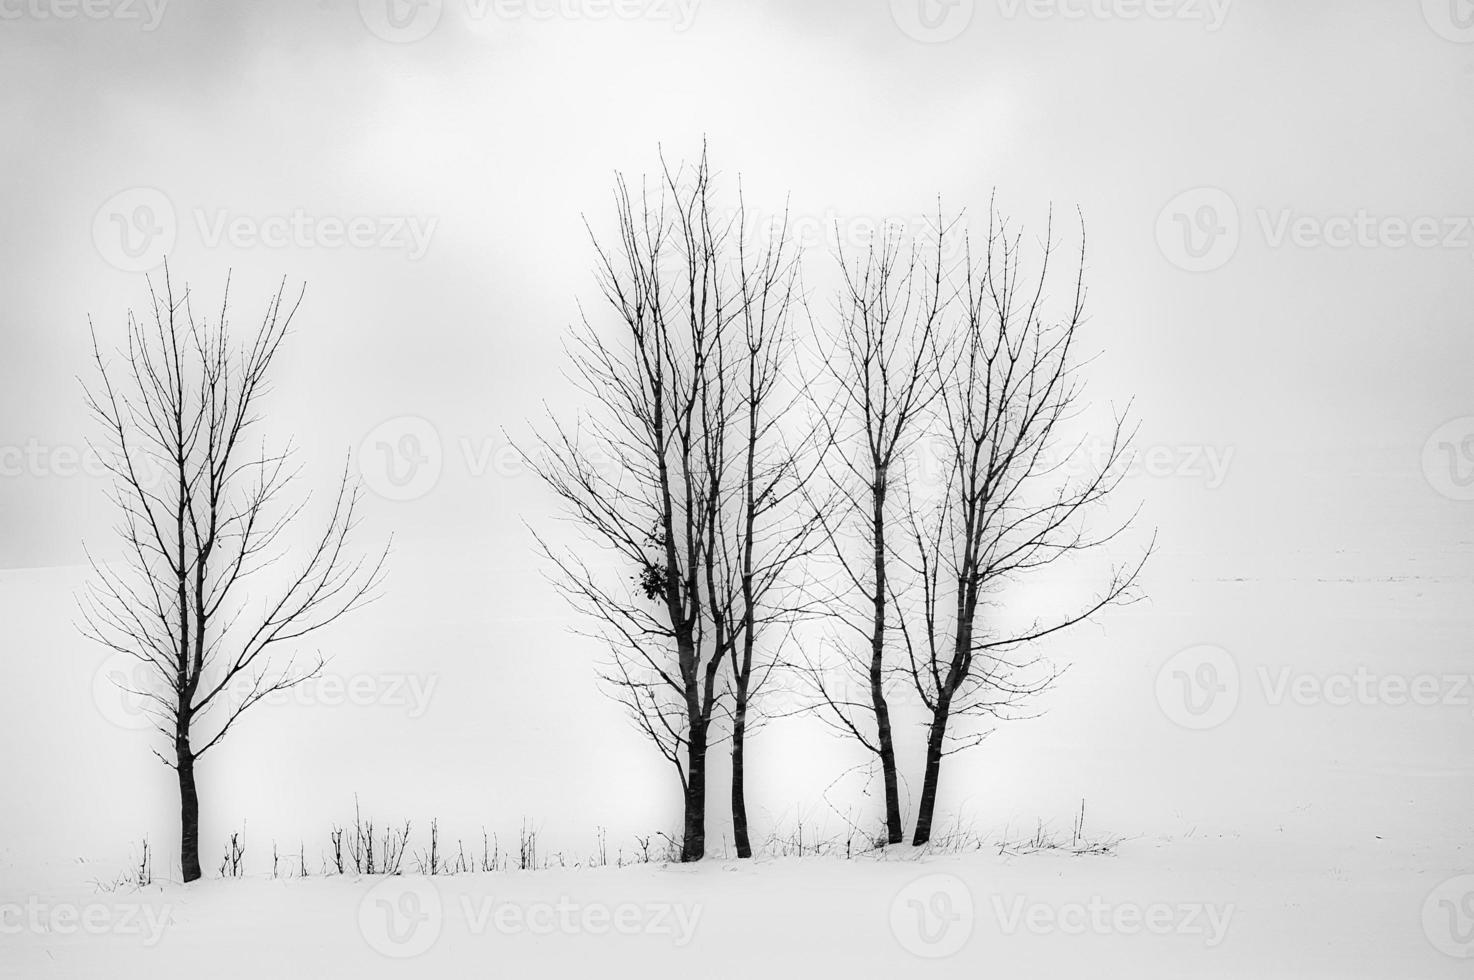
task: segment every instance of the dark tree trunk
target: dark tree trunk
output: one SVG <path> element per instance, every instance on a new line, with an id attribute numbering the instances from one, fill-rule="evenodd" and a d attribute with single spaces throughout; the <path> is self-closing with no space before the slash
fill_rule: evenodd
<path id="1" fill-rule="evenodd" d="M 898 783 L 895 754 L 887 705 L 877 679 L 880 661 L 877 657 L 872 666 L 872 692 L 875 699 L 874 707 L 878 730 L 878 744 L 883 774 L 886 812 L 887 842 L 891 844 L 901 843 L 904 836 L 899 802 Z"/>
<path id="2" fill-rule="evenodd" d="M 194 770 L 194 760 L 187 735 L 176 738 L 176 766 L 180 795 L 181 837 L 181 863 L 183 879 L 187 883 L 202 877 L 199 857 L 199 807 Z"/>
<path id="3" fill-rule="evenodd" d="M 915 847 L 930 841 L 946 728 L 950 706 L 947 701 L 939 701 L 934 712 L 928 740 L 925 773 L 915 834 L 912 842 Z"/>
<path id="4" fill-rule="evenodd" d="M 744 766 L 745 748 L 746 683 L 739 685 L 736 708 L 734 712 L 732 739 L 732 769 L 731 802 L 734 835 L 738 858 L 751 858 L 751 853 L 745 799 L 745 770 Z"/>
<path id="5" fill-rule="evenodd" d="M 873 603 L 872 659 L 869 676 L 873 707 L 877 725 L 879 754 L 883 772 L 886 812 L 887 842 L 894 845 L 904 840 L 899 801 L 896 762 L 888 708 L 884 688 L 883 656 L 886 625 L 886 573 L 884 533 L 885 484 L 879 482 L 873 495 L 874 510 L 872 515 L 873 523 L 875 589 Z M 879 480 L 884 481 L 884 474 L 878 466 Z"/>
<path id="6" fill-rule="evenodd" d="M 700 861 L 704 857 L 706 777 L 705 767 L 707 748 L 707 737 L 704 724 L 692 725 L 688 745 L 687 782 L 684 803 L 684 823 L 681 858 L 682 862 Z"/>

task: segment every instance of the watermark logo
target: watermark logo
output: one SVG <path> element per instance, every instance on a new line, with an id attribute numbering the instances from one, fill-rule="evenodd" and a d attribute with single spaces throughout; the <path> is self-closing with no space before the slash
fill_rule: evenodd
<path id="1" fill-rule="evenodd" d="M 1334 708 L 1359 707 L 1468 707 L 1474 703 L 1474 673 L 1379 673 L 1361 665 L 1351 672 L 1340 672 L 1321 675 L 1295 672 L 1286 665 L 1275 671 L 1261 664 L 1257 670 L 1261 688 L 1268 705 L 1277 707 L 1286 703 L 1302 707 L 1328 706 Z"/>
<path id="2" fill-rule="evenodd" d="M 92 230 L 95 247 L 108 263 L 125 272 L 146 272 L 158 267 L 173 250 L 182 230 L 192 227 L 199 244 L 206 248 L 336 250 L 374 250 L 403 253 L 410 262 L 421 260 L 427 254 L 439 224 L 438 216 L 401 213 L 318 214 L 299 208 L 272 214 L 250 214 L 226 208 L 195 207 L 177 211 L 168 196 L 156 188 L 139 187 L 122 191 L 105 202 L 94 215 Z"/>
<path id="3" fill-rule="evenodd" d="M 437 674 L 361 673 L 348 676 L 336 674 L 321 674 L 267 695 L 260 700 L 267 705 L 293 705 L 301 707 L 334 709 L 339 707 L 400 709 L 411 720 L 423 717 L 429 709 L 439 678 Z M 242 674 L 240 696 L 249 696 L 251 684 Z"/>
<path id="4" fill-rule="evenodd" d="M 360 903 L 358 916 L 361 935 L 372 949 L 384 956 L 399 959 L 416 957 L 429 950 L 439 938 L 443 924 L 443 908 L 439 892 L 428 879 L 393 876 L 379 882 L 366 893 Z"/>
<path id="5" fill-rule="evenodd" d="M 676 33 L 685 33 L 694 23 L 700 0 L 465 0 L 468 20 L 480 22 L 490 18 L 500 21 L 529 20 L 540 22 L 555 20 L 582 20 L 598 22 L 612 19 L 626 22 L 645 21 L 669 23 Z"/>
<path id="6" fill-rule="evenodd" d="M 955 39 L 965 32 L 972 22 L 976 13 L 976 0 L 891 0 L 892 16 L 898 27 L 907 35 L 917 41 L 931 44 L 948 42 Z"/>
<path id="7" fill-rule="evenodd" d="M 163 192 L 150 187 L 136 187 L 119 192 L 105 202 L 94 215 L 92 230 L 94 244 L 102 258 L 120 271 L 133 273 L 150 271 L 160 265 L 175 243 L 178 227 L 173 204 Z"/>
<path id="8" fill-rule="evenodd" d="M 1460 875 L 1443 882 L 1428 895 L 1424 904 L 1422 918 L 1425 935 L 1433 946 L 1446 955 L 1457 958 L 1474 958 L 1474 875 Z"/>
<path id="9" fill-rule="evenodd" d="M 696 934 L 702 911 L 702 905 L 665 902 L 605 904 L 579 902 L 565 895 L 554 901 L 520 902 L 462 895 L 456 904 L 446 907 L 430 879 L 393 876 L 374 886 L 362 899 L 359 910 L 359 929 L 368 946 L 386 957 L 404 959 L 419 956 L 436 944 L 450 919 L 453 927 L 473 937 L 529 935 L 534 937 L 583 935 L 592 936 L 612 935 L 668 938 L 677 948 L 688 946 Z"/>
<path id="10" fill-rule="evenodd" d="M 392 43 L 411 43 L 422 40 L 430 34 L 439 23 L 443 12 L 443 0 L 359 0 L 359 14 L 368 30 L 382 40 Z"/>
<path id="11" fill-rule="evenodd" d="M 1172 722 L 1186 729 L 1202 731 L 1217 727 L 1227 721 L 1237 707 L 1241 686 L 1239 670 L 1235 659 L 1225 648 L 1209 645 L 1199 645 L 1181 651 L 1169 659 L 1159 671 L 1156 680 L 1156 697 L 1163 712 Z"/>
<path id="12" fill-rule="evenodd" d="M 1322 213 L 1311 213 L 1287 207 L 1252 209 L 1252 220 L 1244 219 L 1236 202 L 1223 190 L 1204 187 L 1178 194 L 1159 214 L 1156 226 L 1157 243 L 1164 256 L 1174 265 L 1189 272 L 1215 271 L 1231 261 L 1251 229 L 1268 249 L 1324 249 L 1337 251 L 1381 249 L 1474 250 L 1474 215 L 1376 212 L 1365 207 Z"/>
<path id="13" fill-rule="evenodd" d="M 556 20 L 601 22 L 606 20 L 668 22 L 678 34 L 689 30 L 695 19 L 700 0 L 462 0 L 457 6 L 467 23 L 524 21 L 543 22 Z M 359 0 L 360 16 L 366 26 L 375 36 L 392 43 L 412 43 L 428 37 L 440 24 L 446 0 Z"/>
<path id="14" fill-rule="evenodd" d="M 140 22 L 140 30 L 147 32 L 155 31 L 162 21 L 169 0 L 0 0 L 0 21 L 28 19 L 70 21 L 80 18 L 93 21 L 111 20 Z"/>
<path id="15" fill-rule="evenodd" d="M 403 416 L 386 421 L 376 428 L 363 440 L 358 453 L 359 469 L 365 484 L 373 491 L 385 499 L 404 502 L 421 498 L 434 489 L 441 475 L 444 455 L 439 432 L 432 423 L 421 417 Z"/>
<path id="16" fill-rule="evenodd" d="M 1085 902 L 1050 903 L 1030 902 L 1020 895 L 1008 901 L 998 894 L 990 899 L 999 928 L 1004 935 L 1013 935 L 1023 931 L 1036 935 L 1142 935 L 1198 937 L 1208 949 L 1220 946 L 1226 937 L 1235 908 L 1232 904 L 1222 906 L 1208 903 L 1113 903 L 1097 895 Z"/>
<path id="17" fill-rule="evenodd" d="M 975 916 L 973 898 L 965 881 L 955 875 L 940 873 L 918 878 L 900 891 L 891 902 L 890 924 L 893 935 L 902 948 L 919 958 L 937 959 L 953 956 L 963 948 L 972 934 Z"/>
<path id="18" fill-rule="evenodd" d="M 202 245 L 213 249 L 225 244 L 235 248 L 370 249 L 404 252 L 409 261 L 418 261 L 426 255 L 438 224 L 438 218 L 404 214 L 390 215 L 359 214 L 348 216 L 310 214 L 301 207 L 285 213 L 262 217 L 235 213 L 225 209 L 206 210 L 198 207 L 194 211 L 195 224 Z"/>
<path id="19" fill-rule="evenodd" d="M 1422 454 L 1422 468 L 1426 480 L 1435 491 L 1451 500 L 1468 501 L 1474 500 L 1474 417 L 1463 417 L 1449 421 L 1432 433 L 1425 443 Z"/>
<path id="20" fill-rule="evenodd" d="M 1171 21 L 1201 23 L 1209 33 L 1217 32 L 1224 24 L 1233 0 L 998 0 L 1000 11 L 1005 18 L 1014 19 L 1022 15 L 1038 20 L 1055 19 L 1070 21 L 1096 20 L 1101 21 Z"/>
<path id="21" fill-rule="evenodd" d="M 1190 444 L 1158 444 L 1131 448 L 1119 455 L 1119 447 L 1106 440 L 1090 440 L 1077 446 L 1061 467 L 1061 472 L 1075 479 L 1088 480 L 1108 469 L 1114 456 L 1117 470 L 1126 478 L 1171 479 L 1193 480 L 1203 483 L 1208 490 L 1217 490 L 1226 483 L 1237 449 L 1233 446 Z"/>
<path id="22" fill-rule="evenodd" d="M 1159 249 L 1167 260 L 1179 268 L 1191 272 L 1207 272 L 1221 268 L 1229 262 L 1237 251 L 1241 237 L 1241 224 L 1238 209 L 1232 198 L 1222 189 L 1210 187 L 1201 187 L 1178 194 L 1161 210 L 1156 223 L 1156 238 Z"/>
<path id="23" fill-rule="evenodd" d="M 1422 5 L 1424 17 L 1429 26 L 1442 38 L 1458 43 L 1474 43 L 1474 0 L 1422 0 Z"/>
<path id="24" fill-rule="evenodd" d="M 115 935 L 141 937 L 141 945 L 150 949 L 159 943 L 172 920 L 172 906 L 128 902 L 50 903 L 32 895 L 26 902 L 0 902 L 0 936 L 27 933 L 42 935 L 70 935 L 81 934 L 89 936 Z"/>
<path id="25" fill-rule="evenodd" d="M 581 903 L 565 895 L 554 902 L 538 901 L 523 903 L 461 895 L 460 908 L 468 933 L 480 937 L 492 931 L 499 935 L 565 936 L 578 935 L 602 936 L 611 934 L 668 938 L 677 949 L 687 946 L 694 938 L 702 913 L 701 904 L 654 902 L 642 905 L 630 901 L 613 906 L 600 903 Z"/>
<path id="26" fill-rule="evenodd" d="M 1266 244 L 1276 249 L 1288 246 L 1304 249 L 1326 248 L 1336 250 L 1386 248 L 1446 249 L 1467 250 L 1474 246 L 1474 220 L 1467 216 L 1420 214 L 1416 215 L 1376 214 L 1363 207 L 1347 213 L 1322 215 L 1301 213 L 1285 208 L 1274 210 L 1260 208 L 1257 212 L 1258 222 Z"/>
<path id="27" fill-rule="evenodd" d="M 36 477 L 41 478 L 105 477 L 111 473 L 107 461 L 91 446 L 49 445 L 32 438 L 22 445 L 0 445 L 0 478 Z M 140 474 L 139 479 L 147 487 L 156 476 L 147 465 L 152 460 L 145 458 L 134 462 L 137 470 L 148 470 Z"/>
<path id="28" fill-rule="evenodd" d="M 1227 480 L 1235 452 L 1232 446 L 1185 445 L 1177 446 L 1155 445 L 1131 452 L 1125 459 L 1124 475 L 1128 478 L 1140 476 L 1153 479 L 1189 479 L 1202 481 L 1208 490 L 1220 489 Z M 1093 448 L 1099 458 L 1097 466 L 1092 472 L 1100 472 L 1109 456 L 1110 446 L 1098 444 Z"/>
<path id="29" fill-rule="evenodd" d="M 249 700 L 267 707 L 394 709 L 402 711 L 409 719 L 416 720 L 428 713 L 440 679 L 437 674 L 373 673 L 351 674 L 317 673 L 259 697 L 257 688 L 262 678 L 244 671 L 232 678 L 222 691 L 221 698 L 237 706 Z M 128 653 L 118 652 L 109 656 L 95 671 L 91 681 L 94 704 L 105 719 L 117 727 L 132 731 L 154 729 L 170 719 L 178 697 L 164 673 L 155 665 Z"/>

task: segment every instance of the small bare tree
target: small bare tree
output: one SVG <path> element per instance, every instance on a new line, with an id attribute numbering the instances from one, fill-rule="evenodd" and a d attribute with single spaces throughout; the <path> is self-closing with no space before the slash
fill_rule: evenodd
<path id="1" fill-rule="evenodd" d="M 954 730 L 958 718 L 1009 718 L 1054 681 L 1058 672 L 1033 650 L 1035 642 L 1075 626 L 1111 604 L 1130 602 L 1151 546 L 1137 560 L 1112 568 L 1103 588 L 1089 598 L 1023 628 L 1010 628 L 995 606 L 999 591 L 1063 560 L 1074 559 L 1110 543 L 1131 525 L 1135 513 L 1094 533 L 1088 527 L 1123 476 L 1132 434 L 1123 416 L 1116 416 L 1095 464 L 1075 473 L 1079 444 L 1070 451 L 1070 426 L 1082 410 L 1078 340 L 1084 316 L 1084 235 L 1069 308 L 1061 320 L 1046 319 L 1045 294 L 1053 245 L 1051 220 L 1036 275 L 1023 271 L 1020 237 L 991 211 L 988 236 L 979 262 L 967 247 L 959 300 L 947 312 L 947 333 L 932 348 L 938 390 L 937 423 L 943 466 L 934 500 L 919 499 L 908 485 L 906 509 L 909 564 L 920 597 L 900 617 L 910 678 L 929 715 L 924 777 L 913 844 L 929 841 L 943 756 L 975 744 L 986 732 Z M 908 603 L 896 589 L 897 604 Z"/>
<path id="2" fill-rule="evenodd" d="M 839 585 L 829 603 L 833 618 L 844 633 L 832 639 L 838 663 L 807 657 L 797 668 L 813 694 L 818 716 L 841 734 L 854 739 L 877 757 L 883 778 L 887 843 L 901 843 L 903 832 L 896 757 L 887 691 L 897 665 L 886 660 L 894 645 L 889 573 L 893 558 L 888 532 L 900 517 L 898 493 L 928 420 L 927 411 L 937 392 L 934 333 L 946 302 L 942 247 L 945 230 L 939 218 L 932 245 L 904 244 L 901 229 L 889 228 L 853 262 L 842 250 L 838 252 L 844 282 L 838 304 L 838 335 L 824 338 L 832 347 L 826 360 L 830 383 L 838 397 L 825 409 L 838 451 L 828 454 L 826 473 L 838 493 L 814 502 L 813 512 L 822 526 L 828 557 L 837 568 Z"/>
<path id="3" fill-rule="evenodd" d="M 315 677 L 324 661 L 273 663 L 273 653 L 294 644 L 369 600 L 381 579 L 387 550 L 374 557 L 354 556 L 347 543 L 358 522 L 360 491 L 344 470 L 324 528 L 295 556 L 283 538 L 301 517 L 307 498 L 288 499 L 298 471 L 291 448 L 269 451 L 262 440 L 252 447 L 272 364 L 302 297 L 286 306 L 284 283 L 269 300 L 260 326 L 237 348 L 228 325 L 229 281 L 215 323 L 195 315 L 187 288 L 176 298 L 166 267 L 162 295 L 149 283 L 151 310 L 144 320 L 129 313 L 120 367 L 103 356 L 93 329 L 94 383 L 84 386 L 88 406 L 107 433 L 100 454 L 114 478 L 111 499 L 119 510 L 124 556 L 115 563 L 90 558 L 94 577 L 80 603 L 82 632 L 104 646 L 139 659 L 150 682 L 135 693 L 172 749 L 154 753 L 177 773 L 180 798 L 182 875 L 186 882 L 199 878 L 199 804 L 195 776 L 198 760 L 229 733 L 243 714 L 266 697 Z M 254 598 L 246 589 L 255 580 L 264 586 Z"/>

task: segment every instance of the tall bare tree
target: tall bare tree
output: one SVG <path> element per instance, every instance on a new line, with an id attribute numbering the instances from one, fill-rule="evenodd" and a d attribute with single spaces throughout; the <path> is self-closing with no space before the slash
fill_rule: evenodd
<path id="1" fill-rule="evenodd" d="M 99 454 L 114 477 L 111 498 L 119 511 L 124 557 L 115 563 L 90 559 L 94 578 L 80 602 L 83 634 L 142 663 L 148 682 L 135 693 L 171 747 L 155 754 L 177 773 L 180 800 L 182 873 L 185 882 L 199 878 L 199 803 L 195 774 L 198 761 L 227 735 L 245 712 L 269 695 L 305 682 L 320 672 L 323 660 L 273 662 L 274 656 L 371 599 L 383 573 L 386 551 L 369 557 L 352 553 L 348 541 L 358 522 L 360 490 L 344 470 L 324 526 L 296 551 L 287 542 L 308 500 L 290 495 L 298 472 L 291 447 L 272 451 L 254 437 L 269 387 L 268 374 L 303 295 L 287 306 L 284 283 L 268 301 L 260 326 L 237 346 L 228 325 L 229 281 L 215 322 L 195 316 L 188 288 L 176 298 L 166 267 L 162 295 L 149 283 L 150 311 L 142 320 L 129 313 L 120 365 L 104 357 L 93 329 L 94 382 L 84 385 L 88 406 L 107 433 Z"/>
<path id="2" fill-rule="evenodd" d="M 769 409 L 794 272 L 780 241 L 746 251 L 744 207 L 721 211 L 705 150 L 694 167 L 663 167 L 658 181 L 635 190 L 621 177 L 616 182 L 617 242 L 604 246 L 594 234 L 599 286 L 620 327 L 610 333 L 584 316 L 570 347 L 574 380 L 594 404 L 571 425 L 554 420 L 526 458 L 564 505 L 566 515 L 606 560 L 594 564 L 580 548 L 557 547 L 537 536 L 565 598 L 598 625 L 592 631 L 611 651 L 602 675 L 608 689 L 677 771 L 683 794 L 682 860 L 697 861 L 705 854 L 707 754 L 719 734 L 714 722 L 728 692 L 718 685 L 724 659 L 734 657 L 732 690 L 739 710 L 735 761 L 740 764 L 741 714 L 754 687 L 753 648 L 763 617 L 755 608 L 788 557 L 757 553 L 790 474 L 781 455 L 769 452 Z"/>
<path id="3" fill-rule="evenodd" d="M 1035 642 L 1077 625 L 1111 604 L 1131 601 L 1150 547 L 1137 560 L 1111 567 L 1103 587 L 1089 597 L 1022 628 L 1012 628 L 997 607 L 997 593 L 1061 561 L 1078 558 L 1115 540 L 1132 522 L 1136 514 L 1090 529 L 1123 476 L 1131 437 L 1124 416 L 1115 416 L 1093 465 L 1077 466 L 1083 454 L 1071 450 L 1071 426 L 1082 412 L 1079 338 L 1084 317 L 1084 233 L 1070 301 L 1061 318 L 1047 316 L 1046 290 L 1054 245 L 1050 220 L 1036 273 L 1025 272 L 1021 237 L 991 210 L 987 240 L 977 260 L 968 246 L 958 302 L 947 312 L 946 342 L 932 345 L 938 389 L 937 416 L 943 466 L 933 500 L 919 499 L 909 485 L 906 511 L 909 559 L 920 600 L 900 616 L 910 678 L 930 716 L 923 781 L 913 844 L 929 841 L 943 757 L 975 744 L 986 732 L 954 729 L 959 718 L 1008 718 L 1053 682 L 1058 672 L 1036 652 Z"/>
<path id="4" fill-rule="evenodd" d="M 935 331 L 947 301 L 943 249 L 945 229 L 939 216 L 934 239 L 928 246 L 914 233 L 908 246 L 901 228 L 890 227 L 855 260 L 839 250 L 842 279 L 836 336 L 824 338 L 833 346 L 826 361 L 831 386 L 838 394 L 832 406 L 825 406 L 839 451 L 828 454 L 827 474 L 841 506 L 828 497 L 814 505 L 840 583 L 829 608 L 844 634 L 834 640 L 838 664 L 807 657 L 797 668 L 814 693 L 819 717 L 875 755 L 883 778 L 887 842 L 894 844 L 904 839 L 896 756 L 887 690 L 897 665 L 886 660 L 894 645 L 889 572 L 894 557 L 887 533 L 900 516 L 894 491 L 903 484 L 905 470 L 915 467 L 914 451 L 927 423 L 927 411 L 937 392 Z"/>
<path id="5" fill-rule="evenodd" d="M 618 336 L 608 336 L 585 316 L 569 348 L 576 382 L 598 405 L 570 427 L 555 421 L 528 461 L 566 506 L 569 517 L 600 547 L 611 552 L 616 573 L 593 567 L 574 550 L 556 549 L 539 535 L 539 545 L 558 570 L 556 582 L 571 604 L 599 623 L 596 634 L 608 643 L 612 655 L 603 676 L 611 692 L 677 771 L 683 794 L 682 860 L 695 861 L 704 856 L 706 760 L 722 657 L 728 652 L 725 637 L 714 637 L 708 621 L 709 590 L 702 573 L 709 552 L 707 540 L 717 502 L 704 451 L 703 398 L 707 368 L 733 304 L 720 273 L 717 235 L 709 221 L 709 174 L 703 161 L 691 182 L 667 167 L 655 188 L 642 185 L 638 199 L 623 178 L 616 180 L 617 243 L 607 247 L 594 238 L 601 292 L 623 325 Z"/>
<path id="6" fill-rule="evenodd" d="M 824 458 L 825 429 L 793 424 L 802 417 L 791 322 L 797 299 L 798 257 L 789 246 L 787 220 L 765 227 L 751 227 L 740 204 L 736 218 L 740 329 L 731 331 L 735 350 L 726 351 L 724 336 L 707 385 L 709 402 L 720 406 L 721 424 L 708 426 L 708 471 L 722 476 L 714 483 L 733 499 L 723 501 L 710 528 L 712 614 L 719 637 L 730 637 L 731 749 L 731 812 L 737 857 L 752 857 L 746 799 L 746 741 L 759 720 L 757 700 L 781 662 L 777 649 L 795 624 L 815 611 L 800 581 L 804 563 L 820 539 L 820 517 L 805 505 L 811 477 Z"/>

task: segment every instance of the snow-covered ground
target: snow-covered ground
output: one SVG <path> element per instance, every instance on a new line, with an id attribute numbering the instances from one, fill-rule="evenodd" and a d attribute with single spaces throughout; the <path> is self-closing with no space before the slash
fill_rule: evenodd
<path id="1" fill-rule="evenodd" d="M 587 976 L 1116 977 L 1431 978 L 1468 976 L 1468 961 L 1449 954 L 1469 950 L 1468 881 L 1445 884 L 1450 867 L 1469 861 L 1461 847 L 1376 838 L 1340 846 L 1286 835 L 1275 838 L 1207 837 L 1128 841 L 1112 856 L 988 851 L 919 857 L 906 849 L 879 859 L 795 858 L 682 866 L 649 865 L 440 876 L 213 879 L 102 894 L 83 888 L 42 887 L 2 920 L 0 977 L 208 977 Z"/>
<path id="2" fill-rule="evenodd" d="M 943 770 L 943 826 L 956 821 L 984 836 L 1028 837 L 1040 816 L 1058 838 L 1085 797 L 1087 837 L 1125 837 L 1113 855 L 965 853 L 731 861 L 718 773 L 713 773 L 712 858 L 698 867 L 646 865 L 383 879 L 321 876 L 329 826 L 351 821 L 354 793 L 379 826 L 412 818 L 419 852 L 430 820 L 439 818 L 443 842 L 478 841 L 482 822 L 513 846 L 523 817 L 540 831 L 542 852 L 587 863 L 599 827 L 607 828 L 610 861 L 675 813 L 669 775 L 592 684 L 587 649 L 529 658 L 517 652 L 548 634 L 536 604 L 473 612 L 458 622 L 416 620 L 419 547 L 400 556 L 406 587 L 341 636 L 349 676 L 420 679 L 360 705 L 342 697 L 273 706 L 234 736 L 203 774 L 205 881 L 109 891 L 143 833 L 153 842 L 157 878 L 178 878 L 173 786 L 137 728 L 95 682 L 105 660 L 66 626 L 80 568 L 13 570 L 0 575 L 0 609 L 19 650 L 0 696 L 7 783 L 0 815 L 0 977 L 574 975 L 779 975 L 1423 978 L 1467 976 L 1474 948 L 1474 856 L 1468 849 L 1474 689 L 1469 680 L 1466 541 L 1446 534 L 1448 510 L 1408 473 L 1388 467 L 1360 481 L 1401 515 L 1394 529 L 1339 513 L 1269 546 L 1282 527 L 1212 543 L 1213 510 L 1253 504 L 1251 485 L 1204 497 L 1205 521 L 1171 525 L 1144 603 L 1122 610 L 1054 651 L 1072 665 L 1039 719 L 1009 725 Z M 842 836 L 845 816 L 873 823 L 875 799 L 855 776 L 834 780 L 854 760 L 811 722 L 777 723 L 753 741 L 751 798 L 756 835 Z M 269 880 L 271 844 L 293 852 L 303 840 L 309 879 Z M 224 840 L 244 830 L 247 878 L 215 877 Z M 565 716 L 550 719 L 534 694 L 557 688 L 574 700 Z M 37 728 L 36 702 L 53 722 Z"/>

